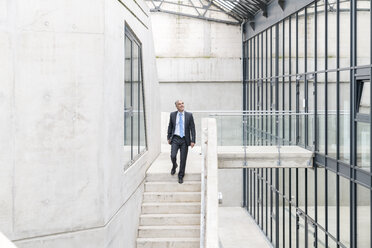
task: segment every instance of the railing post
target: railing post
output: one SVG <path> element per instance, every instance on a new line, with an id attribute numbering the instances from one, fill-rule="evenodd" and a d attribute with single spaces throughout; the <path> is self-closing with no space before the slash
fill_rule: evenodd
<path id="1" fill-rule="evenodd" d="M 216 119 L 212 118 L 202 118 L 202 153 L 204 157 L 203 161 L 202 176 L 202 193 L 201 226 L 200 247 L 205 248 L 213 248 L 218 247 L 219 243 L 218 230 L 218 174 L 217 145 L 217 132 Z"/>

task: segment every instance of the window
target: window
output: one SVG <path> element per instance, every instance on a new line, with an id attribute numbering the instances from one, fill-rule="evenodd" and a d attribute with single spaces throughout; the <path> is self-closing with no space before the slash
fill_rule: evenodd
<path id="1" fill-rule="evenodd" d="M 357 94 L 358 94 L 357 98 L 358 102 L 357 107 L 358 108 L 357 111 L 358 114 L 369 115 L 370 109 L 370 81 L 365 80 L 363 81 L 358 81 L 357 86 L 358 87 Z"/>
<path id="2" fill-rule="evenodd" d="M 249 110 L 256 111 L 261 109 L 287 111 L 291 114 L 288 121 L 281 119 L 276 123 L 277 118 L 274 114 L 266 116 L 266 125 L 255 125 L 253 121 L 248 123 L 248 129 L 252 137 L 262 130 L 270 137 L 271 145 L 275 143 L 277 137 L 292 141 L 292 144 L 315 150 L 314 168 L 298 168 L 294 169 L 276 168 L 266 169 L 270 174 L 266 174 L 267 181 L 256 174 L 258 169 L 248 169 L 250 177 L 244 177 L 245 193 L 243 202 L 247 204 L 250 213 L 275 247 L 348 247 L 358 248 L 371 247 L 371 178 L 372 174 L 371 157 L 372 134 L 371 129 L 371 39 L 371 0 L 351 0 L 315 0 L 297 4 L 292 10 L 272 9 L 282 14 L 260 24 L 260 29 L 254 33 L 246 32 L 244 37 L 248 39 L 245 43 L 250 44 L 251 56 L 264 50 L 267 59 L 266 74 L 258 75 L 253 68 L 248 75 L 253 87 L 247 88 L 246 102 L 251 102 Z M 264 33 L 262 50 L 256 43 L 257 32 Z M 257 137 L 251 145 L 260 145 L 260 137 Z M 266 192 L 258 187 L 263 183 L 266 188 Z M 267 84 L 263 91 L 261 81 Z M 261 199 L 265 199 L 264 204 L 260 205 Z"/>
<path id="3" fill-rule="evenodd" d="M 356 107 L 356 112 L 357 150 L 357 163 L 358 167 L 368 171 L 370 170 L 370 153 L 369 149 L 370 145 L 370 125 L 369 121 L 370 105 L 370 81 L 368 78 L 363 80 L 356 80 L 357 84 Z"/>
<path id="4" fill-rule="evenodd" d="M 142 55 L 141 44 L 130 29 L 126 26 L 125 33 L 125 71 L 124 94 L 124 154 L 125 170 L 146 150 L 147 146 L 146 138 L 145 117 L 142 69 Z"/>

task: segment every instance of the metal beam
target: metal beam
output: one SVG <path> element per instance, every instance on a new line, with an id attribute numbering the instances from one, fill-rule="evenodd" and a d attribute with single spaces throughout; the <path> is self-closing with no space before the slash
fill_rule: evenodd
<path id="1" fill-rule="evenodd" d="M 258 4 L 262 12 L 262 14 L 264 17 L 268 17 L 267 8 L 267 3 L 266 3 L 262 1 L 258 1 Z"/>
<path id="2" fill-rule="evenodd" d="M 295 12 L 310 4 L 314 2 L 314 0 L 278 0 L 278 1 L 269 2 L 271 3 L 267 7 L 268 17 L 261 16 L 256 14 L 254 17 L 255 23 L 255 31 L 249 26 L 251 25 L 246 25 L 247 27 L 245 35 L 245 39 L 248 39 L 252 37 L 278 22 L 279 21 L 289 16 Z M 281 9 L 283 5 L 284 9 Z M 277 2 L 281 1 L 281 3 Z M 279 5 L 282 4 L 282 6 Z"/>
<path id="3" fill-rule="evenodd" d="M 240 25 L 240 22 L 236 21 L 237 22 L 223 20 L 214 18 L 211 18 L 203 16 L 196 16 L 189 14 L 178 12 L 166 10 L 160 9 L 150 9 L 150 12 L 161 12 L 169 14 L 177 15 L 182 16 L 199 19 L 208 21 L 212 21 L 214 22 L 227 24 L 232 25 Z"/>
<path id="4" fill-rule="evenodd" d="M 150 12 L 161 12 L 176 15 L 199 19 L 209 21 L 228 24 L 231 25 L 240 25 L 242 21 L 241 17 L 233 14 L 220 7 L 219 5 L 215 4 L 213 0 L 189 0 L 186 2 L 181 3 L 179 2 L 175 2 L 171 0 L 147 0 L 145 1 L 152 4 L 148 4 L 150 8 Z M 237 21 L 231 21 L 227 19 L 221 18 L 215 18 L 207 17 L 207 12 L 213 12 L 226 14 L 228 16 L 232 18 Z M 170 6 L 183 6 L 185 11 L 180 10 L 176 11 Z M 231 6 L 225 6 L 225 8 L 231 8 Z M 195 14 L 190 13 L 190 11 L 194 11 Z M 192 1 L 196 1 L 195 3 Z"/>
<path id="5" fill-rule="evenodd" d="M 255 30 L 255 21 L 250 19 L 247 20 L 249 21 L 247 21 L 249 25 L 250 25 L 253 30 Z"/>

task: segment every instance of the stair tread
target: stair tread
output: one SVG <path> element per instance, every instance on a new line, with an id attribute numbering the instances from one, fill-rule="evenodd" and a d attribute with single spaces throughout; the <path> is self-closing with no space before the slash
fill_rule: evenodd
<path id="1" fill-rule="evenodd" d="M 187 229 L 189 230 L 200 229 L 200 225 L 182 225 L 178 226 L 172 225 L 165 225 L 157 226 L 153 225 L 155 226 L 139 226 L 139 230 L 152 229 L 156 229 L 160 230 L 165 229 L 173 229 L 171 230 L 178 229 Z"/>
<path id="2" fill-rule="evenodd" d="M 164 206 L 168 206 L 170 205 L 175 206 L 179 205 L 180 206 L 184 205 L 189 206 L 197 205 L 201 205 L 201 203 L 199 202 L 145 202 L 141 204 L 143 205 L 141 206 L 155 206 L 159 205 Z"/>
<path id="3" fill-rule="evenodd" d="M 187 217 L 200 217 L 200 214 L 193 214 L 183 213 L 185 214 L 180 213 L 170 214 L 172 213 L 169 213 L 165 214 L 141 214 L 141 217 L 181 217 L 179 216 L 184 217 L 182 216 Z"/>
<path id="4" fill-rule="evenodd" d="M 150 181 L 144 183 L 146 184 L 177 184 L 177 185 L 179 184 L 178 180 L 174 180 L 176 181 Z M 193 180 L 194 181 L 183 181 L 183 185 L 188 184 L 201 184 L 201 181 L 197 181 Z"/>
<path id="5" fill-rule="evenodd" d="M 144 192 L 145 195 L 158 195 L 156 194 L 163 195 L 175 194 L 190 195 L 197 194 L 201 195 L 201 192 L 197 191 L 193 192 L 172 191 L 166 192 L 163 191 L 159 192 L 161 191 L 157 192 L 153 191 L 151 192 Z"/>
<path id="6" fill-rule="evenodd" d="M 169 171 L 165 171 L 161 172 L 162 171 L 156 172 L 147 172 L 146 175 L 155 175 L 164 174 L 169 175 L 174 177 L 176 175 L 170 175 L 170 169 Z M 189 172 L 185 174 L 185 176 L 190 175 L 201 175 L 201 172 Z"/>
<path id="7" fill-rule="evenodd" d="M 168 172 L 157 172 L 147 173 L 146 176 L 169 176 L 171 178 L 177 178 L 177 175 L 172 175 L 169 173 L 170 171 Z M 187 173 L 185 176 L 185 177 L 200 176 L 201 176 L 201 173 Z"/>
<path id="8" fill-rule="evenodd" d="M 137 241 L 156 241 L 160 242 L 175 241 L 198 241 L 201 239 L 198 237 L 188 237 L 176 238 L 172 237 L 162 238 L 151 238 L 145 237 L 147 238 L 137 238 Z"/>

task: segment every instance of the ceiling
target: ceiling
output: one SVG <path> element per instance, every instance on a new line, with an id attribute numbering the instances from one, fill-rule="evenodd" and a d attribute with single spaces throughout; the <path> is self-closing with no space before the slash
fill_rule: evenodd
<path id="1" fill-rule="evenodd" d="M 250 19 L 254 17 L 258 12 L 262 11 L 263 15 L 267 17 L 267 5 L 272 1 L 270 0 L 211 0 L 211 2 L 224 10 L 228 13 L 234 16 L 241 21 L 245 19 Z"/>
<path id="2" fill-rule="evenodd" d="M 145 0 L 149 5 L 151 12 L 161 12 L 206 20 L 220 22 L 228 24 L 239 25 L 246 20 L 252 20 L 257 13 L 262 13 L 262 15 L 267 17 L 267 7 L 273 0 Z M 222 18 L 213 14 L 217 12 L 225 13 L 230 18 Z M 276 0 L 279 4 L 284 3 L 284 0 Z"/>

